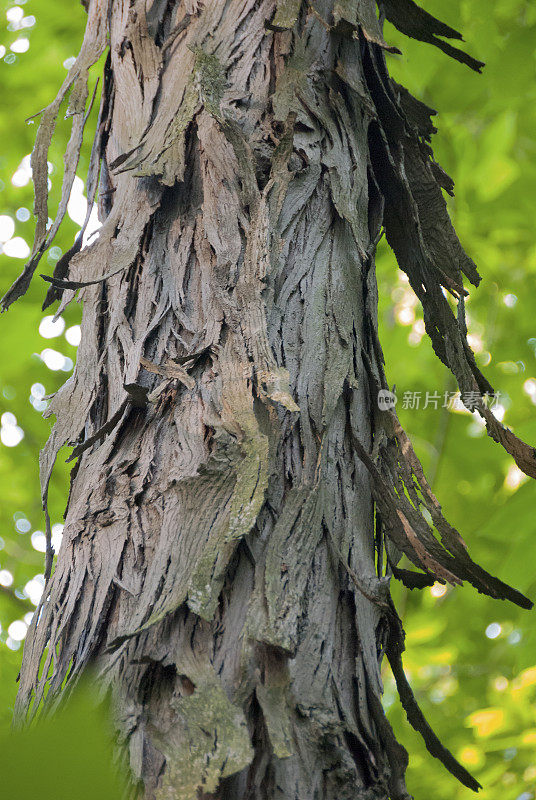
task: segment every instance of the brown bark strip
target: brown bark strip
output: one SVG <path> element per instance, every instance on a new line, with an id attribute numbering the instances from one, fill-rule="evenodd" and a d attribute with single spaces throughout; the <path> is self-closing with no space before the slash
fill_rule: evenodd
<path id="1" fill-rule="evenodd" d="M 428 751 L 444 765 L 461 783 L 474 791 L 478 791 L 482 787 L 466 769 L 456 760 L 448 749 L 443 746 L 425 718 L 417 702 L 404 672 L 402 661 L 402 653 L 405 648 L 404 643 L 405 636 L 401 621 L 396 612 L 385 579 L 377 580 L 373 589 L 365 588 L 356 574 L 344 561 L 334 545 L 336 551 L 356 588 L 369 600 L 374 603 L 381 609 L 389 631 L 385 651 L 394 676 L 400 700 L 412 727 L 422 736 Z M 403 788 L 402 797 L 406 796 Z"/>
<path id="2" fill-rule="evenodd" d="M 17 299 L 25 293 L 41 257 L 51 244 L 65 215 L 79 157 L 85 124 L 87 120 L 86 107 L 88 96 L 88 76 L 90 67 L 99 59 L 106 47 L 106 28 L 108 13 L 108 0 L 93 0 L 89 12 L 85 35 L 79 55 L 70 69 L 56 98 L 41 114 L 41 120 L 31 160 L 35 192 L 34 212 L 37 219 L 34 243 L 30 259 L 21 275 L 2 299 L 1 304 L 4 311 Z M 71 93 L 67 115 L 73 118 L 71 135 L 64 157 L 65 168 L 60 203 L 56 217 L 51 227 L 47 232 L 48 212 L 48 151 L 61 105 L 69 92 Z"/>
<path id="3" fill-rule="evenodd" d="M 411 0 L 382 0 L 382 4 L 386 18 L 402 32 L 412 38 L 435 45 L 445 53 L 460 62 L 465 64 L 477 72 L 481 72 L 484 64 L 461 50 L 444 41 L 440 37 L 463 40 L 460 33 L 431 15 Z"/>
<path id="4" fill-rule="evenodd" d="M 409 722 L 416 731 L 420 733 L 430 754 L 442 762 L 449 772 L 454 776 L 465 786 L 475 792 L 482 788 L 481 784 L 458 762 L 451 753 L 440 741 L 425 718 L 416 700 L 410 685 L 407 680 L 403 667 L 400 646 L 390 641 L 386 648 L 386 654 L 394 676 L 399 696 Z"/>
<path id="5" fill-rule="evenodd" d="M 369 48 L 370 59 L 365 74 L 378 114 L 377 121 L 370 126 L 371 154 L 375 177 L 385 200 L 384 220 L 387 239 L 395 254 L 400 267 L 406 274 L 423 307 L 425 326 L 435 352 L 456 378 L 462 396 L 494 394 L 493 388 L 478 368 L 473 354 L 468 344 L 464 317 L 462 272 L 475 286 L 481 281 L 475 266 L 463 250 L 449 219 L 441 188 L 452 189 L 452 183 L 434 161 L 430 147 L 421 137 L 429 138 L 433 128 L 425 106 L 418 103 L 389 79 L 382 52 Z M 480 399 L 470 410 L 477 410 L 486 423 L 488 434 L 512 456 L 521 470 L 531 477 L 536 477 L 536 451 L 498 421 Z M 441 287 L 458 297 L 458 319 L 454 315 Z"/>
<path id="6" fill-rule="evenodd" d="M 47 276 L 43 274 L 40 277 L 47 282 L 59 289 L 78 289 L 101 283 L 120 273 L 125 267 L 119 267 L 119 268 L 111 271 L 98 278 L 85 281 L 76 281 L 62 280 L 52 276 Z M 75 252 L 71 252 L 70 255 L 71 256 L 79 252 L 79 246 Z"/>

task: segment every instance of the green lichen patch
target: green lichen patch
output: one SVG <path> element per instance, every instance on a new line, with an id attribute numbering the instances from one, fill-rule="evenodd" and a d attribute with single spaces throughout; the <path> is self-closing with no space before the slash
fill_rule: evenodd
<path id="1" fill-rule="evenodd" d="M 282 31 L 291 29 L 296 24 L 300 10 L 301 10 L 302 0 L 279 0 L 274 18 L 268 27 L 272 30 L 277 31 Z"/>
<path id="2" fill-rule="evenodd" d="M 193 694 L 171 701 L 177 716 L 177 722 L 161 745 L 167 764 L 161 785 L 156 796 L 157 800 L 198 800 L 200 790 L 205 794 L 215 791 L 222 779 L 241 770 L 251 762 L 253 754 L 245 718 L 243 712 L 229 701 L 215 673 L 209 667 L 201 675 L 196 671 L 188 675 L 195 687 Z"/>
<path id="3" fill-rule="evenodd" d="M 237 423 L 244 436 L 241 446 L 242 458 L 237 467 L 236 483 L 229 504 L 229 511 L 224 524 L 214 531 L 197 565 L 189 585 L 188 594 L 188 605 L 195 613 L 208 620 L 212 619 L 216 608 L 220 591 L 224 581 L 225 571 L 238 540 L 249 533 L 253 527 L 264 502 L 265 492 L 268 484 L 269 445 L 267 436 L 261 433 L 254 412 L 249 409 L 235 415 Z"/>
<path id="4" fill-rule="evenodd" d="M 226 84 L 225 72 L 217 57 L 215 55 L 208 53 L 199 46 L 191 48 L 195 55 L 194 71 L 196 83 L 201 101 L 208 112 L 219 119 L 222 117 L 220 106 Z"/>

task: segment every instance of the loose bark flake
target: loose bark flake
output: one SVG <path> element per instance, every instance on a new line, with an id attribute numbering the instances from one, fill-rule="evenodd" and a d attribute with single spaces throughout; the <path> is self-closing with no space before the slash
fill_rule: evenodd
<path id="1" fill-rule="evenodd" d="M 420 7 L 412 0 L 380 0 L 382 5 L 386 18 L 402 32 L 410 37 L 424 42 L 431 43 L 456 60 L 467 65 L 479 73 L 485 65 L 460 49 L 453 46 L 440 37 L 462 40 L 462 36 L 459 32 L 437 19 Z"/>
<path id="2" fill-rule="evenodd" d="M 79 293 L 84 308 L 76 371 L 53 399 L 47 413 L 57 419 L 40 459 L 44 508 L 53 464 L 60 448 L 69 443 L 75 459 L 63 541 L 52 576 L 48 549 L 46 590 L 27 637 L 16 712 L 19 719 L 66 696 L 91 663 L 101 691 L 113 694 L 119 745 L 144 798 L 240 798 L 409 799 L 403 778 L 408 759 L 382 711 L 380 663 L 387 653 L 409 721 L 423 736 L 429 750 L 464 784 L 476 790 L 479 785 L 439 742 L 419 711 L 402 669 L 403 631 L 388 591 L 391 575 L 414 587 L 467 581 L 485 594 L 530 608 L 530 601 L 473 562 L 458 531 L 447 522 L 395 413 L 377 409 L 377 392 L 387 387 L 378 335 L 374 250 L 383 231 L 423 305 L 425 324 L 437 356 L 452 370 L 462 391 L 492 392 L 466 341 L 463 276 L 476 286 L 481 278 L 452 229 L 441 190 L 452 192 L 452 182 L 432 157 L 433 111 L 388 77 L 385 43 L 373 0 L 297 2 L 290 0 L 91 1 L 82 51 L 55 101 L 43 113 L 32 160 L 36 194 L 37 231 L 30 262 L 2 302 L 5 309 L 26 290 L 38 261 L 58 230 L 75 173 L 88 107 L 87 71 L 110 44 L 88 177 L 89 209 L 98 190 L 102 227 L 96 240 L 82 250 L 82 234 L 57 266 L 44 304 L 60 300 L 59 312 Z M 47 234 L 46 159 L 57 113 L 69 90 L 73 125 L 58 216 Z M 411 2 L 382 1 L 379 8 L 399 29 L 479 69 L 481 64 L 437 37 L 462 38 Z M 477 403 L 490 433 L 529 475 L 536 476 L 536 453 Z M 404 552 L 419 572 L 396 567 Z M 455 317 L 443 289 L 459 303 Z"/>

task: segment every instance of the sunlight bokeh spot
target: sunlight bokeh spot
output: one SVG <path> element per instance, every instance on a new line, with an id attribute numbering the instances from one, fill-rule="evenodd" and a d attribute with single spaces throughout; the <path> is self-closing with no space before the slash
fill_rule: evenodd
<path id="1" fill-rule="evenodd" d="M 468 746 L 463 749 L 460 754 L 460 761 L 465 764 L 469 766 L 477 766 L 481 764 L 483 760 L 482 754 L 480 750 L 475 747 Z"/>
<path id="2" fill-rule="evenodd" d="M 477 334 L 469 334 L 467 338 L 469 345 L 474 352 L 478 354 L 482 352 L 484 348 L 483 345 L 483 341 L 481 336 Z"/>
<path id="3" fill-rule="evenodd" d="M 10 587 L 13 583 L 14 579 L 12 574 L 9 570 L 3 569 L 0 572 L 0 585 L 4 587 Z"/>
<path id="4" fill-rule="evenodd" d="M 29 38 L 25 37 L 20 37 L 9 46 L 11 50 L 16 53 L 23 53 L 27 52 L 30 46 Z"/>
<path id="5" fill-rule="evenodd" d="M 495 403 L 491 409 L 493 415 L 497 420 L 501 422 L 505 419 L 506 409 L 504 405 L 500 403 Z"/>
<path id="6" fill-rule="evenodd" d="M 15 526 L 16 530 L 20 533 L 28 533 L 31 528 L 31 524 L 27 518 L 23 517 L 16 521 Z"/>
<path id="7" fill-rule="evenodd" d="M 8 628 L 8 635 L 15 641 L 21 641 L 25 638 L 27 631 L 28 627 L 23 620 L 16 620 L 10 624 Z"/>
<path id="8" fill-rule="evenodd" d="M 505 720 L 505 711 L 501 708 L 487 708 L 475 712 L 470 715 L 468 719 L 470 726 L 476 729 L 476 733 L 479 738 L 486 738 L 502 728 Z"/>
<path id="9" fill-rule="evenodd" d="M 529 479 L 517 466 L 516 464 L 511 464 L 508 469 L 508 471 L 505 480 L 505 486 L 509 489 L 513 491 L 517 489 L 524 483 Z"/>
<path id="10" fill-rule="evenodd" d="M 46 390 L 43 384 L 39 383 L 34 383 L 31 387 L 31 396 L 36 399 L 40 400 L 44 398 L 46 394 Z"/>
<path id="11" fill-rule="evenodd" d="M 32 177 L 31 162 L 31 155 L 27 154 L 21 161 L 17 169 L 10 180 L 15 187 L 22 187 L 27 185 L 30 181 Z"/>
<path id="12" fill-rule="evenodd" d="M 3 244 L 2 249 L 4 254 L 13 258 L 26 259 L 30 254 L 30 248 L 25 240 L 21 237 L 14 237 Z"/>
<path id="13" fill-rule="evenodd" d="M 523 688 L 532 687 L 536 685 L 536 666 L 523 670 L 516 680 L 516 688 Z"/>
<path id="14" fill-rule="evenodd" d="M 24 587 L 24 594 L 27 596 L 34 606 L 37 606 L 41 598 L 44 587 L 44 577 L 41 573 L 33 577 L 30 581 L 28 581 Z"/>
<path id="15" fill-rule="evenodd" d="M 24 432 L 21 427 L 17 425 L 17 420 L 14 414 L 10 412 L 5 412 L 0 419 L 1 426 L 0 431 L 0 440 L 6 447 L 16 447 L 24 437 Z"/>
<path id="16" fill-rule="evenodd" d="M 502 632 L 502 628 L 500 624 L 495 621 L 486 627 L 485 633 L 486 637 L 490 639 L 494 639 L 498 637 Z"/>
<path id="17" fill-rule="evenodd" d="M 64 526 L 60 523 L 59 523 L 52 526 L 51 531 L 51 543 L 53 548 L 56 553 L 58 553 L 62 542 Z"/>
<path id="18" fill-rule="evenodd" d="M 16 217 L 19 221 L 24 222 L 28 221 L 29 220 L 31 215 L 29 210 L 28 209 L 24 207 L 20 207 L 16 212 Z"/>
<path id="19" fill-rule="evenodd" d="M 68 204 L 67 210 L 69 217 L 81 227 L 85 221 L 88 209 L 87 198 L 84 193 L 85 185 L 82 179 L 77 176 L 75 176 Z M 94 202 L 90 215 L 88 223 L 83 240 L 83 246 L 86 246 L 89 241 L 100 228 L 101 224 L 98 219 L 98 212 L 96 204 Z"/>
<path id="20" fill-rule="evenodd" d="M 50 348 L 45 348 L 40 355 L 41 358 L 47 367 L 52 371 L 59 371 L 64 369 L 68 360 L 66 358 L 63 354 Z"/>
<path id="21" fill-rule="evenodd" d="M 80 343 L 81 337 L 81 329 L 80 325 L 75 325 L 68 328 L 65 332 L 65 337 L 68 343 L 74 347 L 78 347 Z"/>
<path id="22" fill-rule="evenodd" d="M 3 427 L 0 431 L 0 440 L 2 444 L 8 447 L 15 447 L 21 442 L 24 437 L 24 433 L 22 429 L 18 426 L 11 426 L 7 427 Z"/>
<path id="23" fill-rule="evenodd" d="M 4 243 L 12 238 L 15 230 L 15 224 L 13 220 L 10 216 L 6 215 L 0 215 L 0 243 Z"/>
<path id="24" fill-rule="evenodd" d="M 417 319 L 414 323 L 411 331 L 408 335 L 408 343 L 413 346 L 418 346 L 421 342 L 425 333 L 425 325 L 423 319 Z"/>
<path id="25" fill-rule="evenodd" d="M 409 307 L 403 307 L 396 311 L 396 318 L 399 323 L 406 326 L 410 325 L 414 322 L 415 318 L 415 312 L 413 308 Z"/>
<path id="26" fill-rule="evenodd" d="M 502 372 L 508 375 L 513 375 L 518 374 L 520 370 L 524 372 L 524 365 L 520 362 L 508 361 L 498 362 L 498 366 Z"/>
<path id="27" fill-rule="evenodd" d="M 46 553 L 46 537 L 44 532 L 40 530 L 37 530 L 32 533 L 31 540 L 32 546 L 37 552 Z M 51 533 L 51 544 L 56 554 L 59 552 L 63 536 L 63 524 L 56 524 L 52 526 Z"/>
<path id="28" fill-rule="evenodd" d="M 46 400 L 34 398 L 35 397 L 30 396 L 29 400 L 34 409 L 39 412 L 43 412 L 48 406 L 48 404 Z"/>
<path id="29" fill-rule="evenodd" d="M 46 537 L 43 531 L 37 530 L 32 533 L 31 538 L 31 543 L 33 548 L 38 552 L 45 553 L 46 551 Z"/>
<path id="30" fill-rule="evenodd" d="M 40 323 L 39 328 L 39 334 L 44 338 L 54 338 L 61 335 L 65 328 L 65 322 L 62 317 L 56 318 L 52 315 L 43 318 Z"/>
<path id="31" fill-rule="evenodd" d="M 9 22 L 15 23 L 19 23 L 22 19 L 24 15 L 23 9 L 19 6 L 13 6 L 6 11 L 6 17 Z"/>
<path id="32" fill-rule="evenodd" d="M 536 381 L 534 378 L 530 378 L 525 381 L 523 385 L 523 389 L 524 393 L 530 397 L 532 403 L 536 405 Z"/>

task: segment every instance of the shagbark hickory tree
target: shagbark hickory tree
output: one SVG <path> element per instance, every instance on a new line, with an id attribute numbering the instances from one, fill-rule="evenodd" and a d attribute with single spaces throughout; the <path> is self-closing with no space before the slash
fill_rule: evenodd
<path id="1" fill-rule="evenodd" d="M 393 408 L 378 407 L 378 392 L 388 389 L 378 337 L 374 253 L 383 230 L 423 307 L 425 324 L 435 350 L 484 419 L 491 437 L 505 447 L 525 473 L 536 477 L 535 452 L 495 419 L 482 397 L 493 390 L 479 371 L 466 339 L 463 276 L 476 286 L 480 276 L 452 230 L 443 194 L 454 188 L 429 149 L 432 110 L 388 78 L 382 19 L 479 71 L 482 65 L 448 42 L 461 36 L 408 0 L 267 0 L 90 0 L 84 44 L 56 99 L 43 112 L 32 159 L 37 227 L 31 260 L 2 302 L 5 309 L 23 293 L 62 221 L 76 169 L 89 108 L 88 71 L 108 49 L 87 183 L 89 212 L 97 195 L 102 225 L 98 238 L 82 250 L 82 233 L 56 266 L 45 302 L 64 308 L 78 292 L 83 301 L 82 335 L 75 372 L 50 403 L 57 422 L 41 456 L 43 503 L 56 454 L 65 443 L 75 447 L 64 538 L 53 572 L 49 545 L 46 590 L 26 641 L 17 706 L 19 720 L 66 695 L 89 666 L 102 693 L 112 693 L 117 737 L 136 788 L 145 798 L 275 800 L 409 798 L 403 777 L 408 758 L 382 711 L 380 665 L 388 657 L 409 722 L 423 735 L 428 748 L 466 786 L 479 786 L 434 735 L 417 706 L 402 669 L 403 630 L 388 591 L 392 576 L 413 587 L 468 581 L 483 593 L 530 608 L 530 601 L 473 562 L 459 533 L 446 522 Z M 47 152 L 63 101 L 72 120 L 59 211 L 47 230 Z M 417 570 L 397 567 L 403 553 Z"/>

